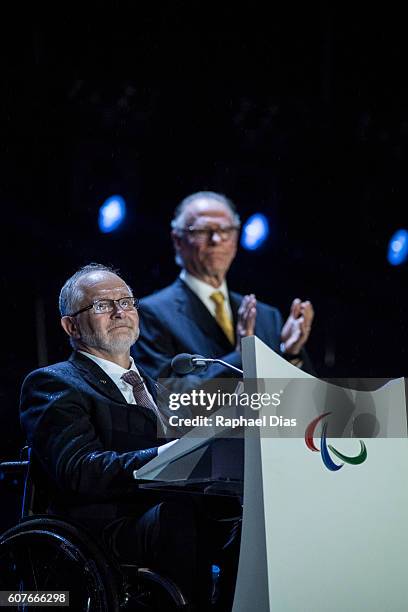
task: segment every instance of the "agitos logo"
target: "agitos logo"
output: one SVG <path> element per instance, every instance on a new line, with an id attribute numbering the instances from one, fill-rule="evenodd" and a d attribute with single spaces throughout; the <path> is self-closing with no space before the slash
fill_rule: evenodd
<path id="1" fill-rule="evenodd" d="M 322 427 L 320 450 L 323 463 L 330 471 L 336 471 L 342 468 L 345 463 L 355 465 L 363 463 L 367 457 L 367 451 L 364 442 L 360 439 L 360 453 L 352 458 L 341 453 L 330 444 L 327 445 L 326 439 L 328 424 L 326 420 Z M 325 417 L 329 416 L 332 412 L 326 412 L 310 422 L 305 431 L 305 442 L 307 447 L 312 451 L 319 452 L 319 449 L 315 446 L 313 436 L 318 423 Z M 329 450 L 337 457 L 344 462 L 339 465 L 333 462 Z"/>

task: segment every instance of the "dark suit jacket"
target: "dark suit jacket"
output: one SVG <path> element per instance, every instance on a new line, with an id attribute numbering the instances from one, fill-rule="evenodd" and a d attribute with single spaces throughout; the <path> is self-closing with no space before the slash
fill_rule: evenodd
<path id="1" fill-rule="evenodd" d="M 157 438 L 156 420 L 152 411 L 141 406 L 128 404 L 116 385 L 96 363 L 79 353 L 74 352 L 69 360 L 34 371 L 24 381 L 21 394 L 21 423 L 32 452 L 33 460 L 48 491 L 52 510 L 60 514 L 67 514 L 80 520 L 94 516 L 105 521 L 117 517 L 120 500 L 129 499 L 136 491 L 132 473 L 157 455 L 157 447 L 167 440 Z M 156 402 L 160 403 L 157 384 L 144 375 L 149 390 Z"/>
<path id="2" fill-rule="evenodd" d="M 241 367 L 241 354 L 234 349 L 212 315 L 197 296 L 179 277 L 173 284 L 158 292 L 141 300 L 140 317 L 140 336 L 138 341 L 132 348 L 132 354 L 136 361 L 155 379 L 174 376 L 171 367 L 171 359 L 180 352 L 195 353 L 212 358 L 220 358 L 237 367 Z M 257 301 L 257 312 L 255 334 L 273 350 L 279 351 L 282 318 L 278 309 Z M 209 379 L 228 376 L 237 376 L 223 366 L 214 364 L 197 376 L 203 379 Z M 239 306 L 244 296 L 230 291 L 229 296 L 235 325 Z M 197 377 L 190 377 L 193 384 L 197 382 Z"/>

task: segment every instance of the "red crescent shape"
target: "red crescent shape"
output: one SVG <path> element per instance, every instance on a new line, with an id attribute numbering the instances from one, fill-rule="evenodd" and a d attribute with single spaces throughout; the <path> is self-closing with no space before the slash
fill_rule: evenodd
<path id="1" fill-rule="evenodd" d="M 313 441 L 314 432 L 319 421 L 325 417 L 331 414 L 331 412 L 327 412 L 312 420 L 311 422 L 307 427 L 305 431 L 305 442 L 307 447 L 312 451 L 319 452 L 319 448 L 314 445 L 314 439 Z"/>

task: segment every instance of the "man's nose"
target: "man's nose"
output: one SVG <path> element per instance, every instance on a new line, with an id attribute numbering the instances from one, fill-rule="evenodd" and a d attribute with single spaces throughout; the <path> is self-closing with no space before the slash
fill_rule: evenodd
<path id="1" fill-rule="evenodd" d="M 121 318 L 124 316 L 125 312 L 123 308 L 116 302 L 115 301 L 113 305 L 114 307 L 111 314 L 112 314 L 112 316 Z"/>
<path id="2" fill-rule="evenodd" d="M 213 230 L 210 235 L 210 242 L 213 243 L 218 243 L 222 241 L 221 237 L 218 231 L 217 230 Z"/>

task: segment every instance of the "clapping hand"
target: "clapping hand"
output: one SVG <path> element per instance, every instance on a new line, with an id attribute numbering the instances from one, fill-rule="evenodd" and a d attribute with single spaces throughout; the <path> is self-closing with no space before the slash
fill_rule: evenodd
<path id="1" fill-rule="evenodd" d="M 248 336 L 253 335 L 255 330 L 256 312 L 256 298 L 254 294 L 248 294 L 250 295 L 245 295 L 238 309 L 238 316 L 236 328 L 236 350 L 241 351 L 241 338 Z"/>
<path id="2" fill-rule="evenodd" d="M 302 301 L 296 297 L 292 303 L 289 316 L 282 329 L 281 336 L 281 340 L 285 347 L 285 353 L 292 355 L 297 355 L 302 349 L 309 337 L 314 316 L 314 312 L 313 307 L 310 301 Z"/>

